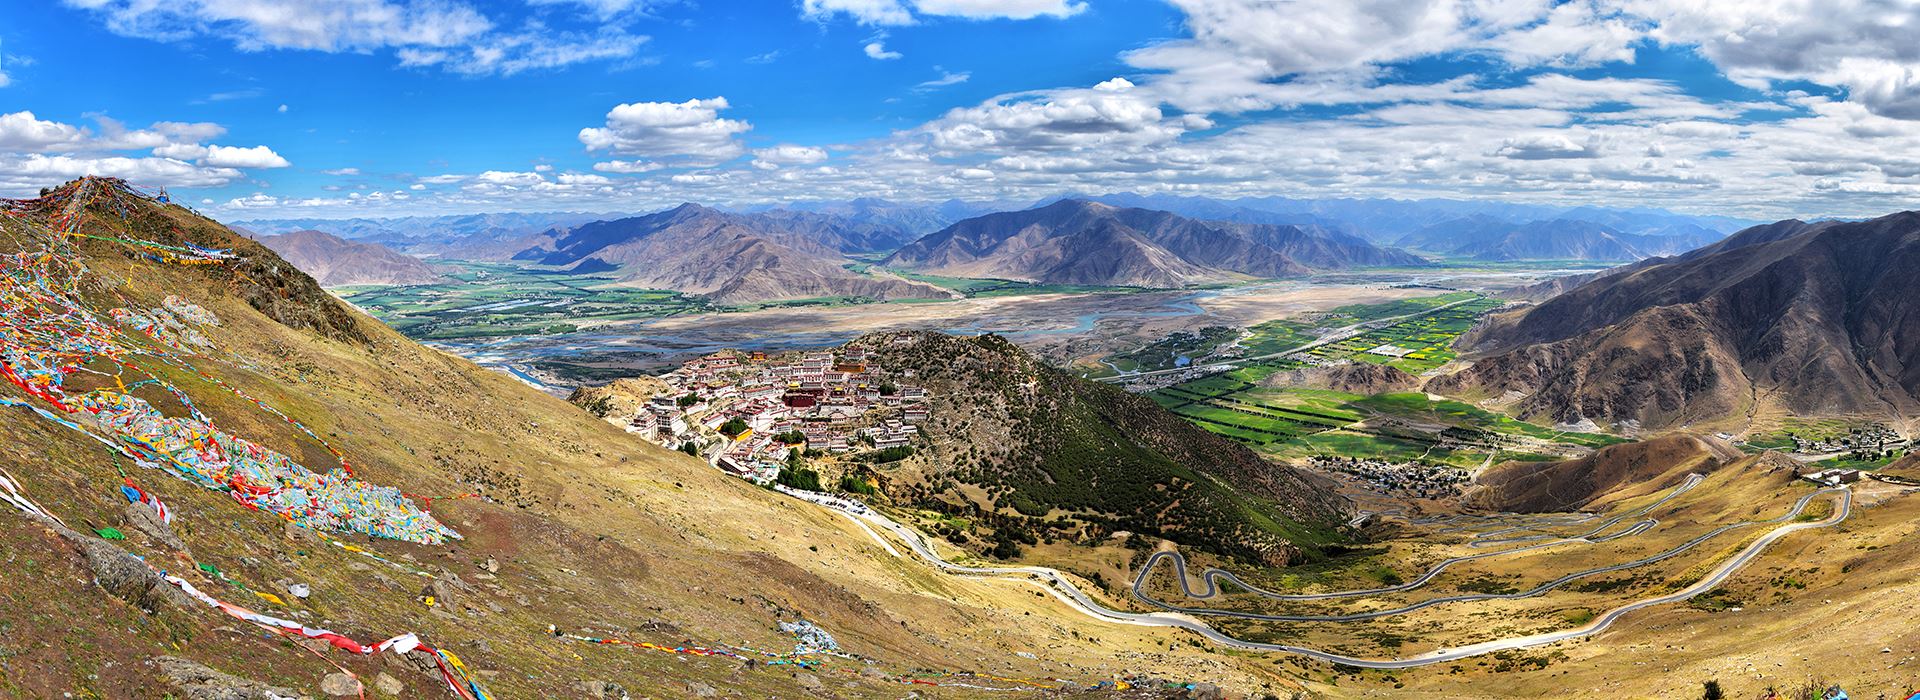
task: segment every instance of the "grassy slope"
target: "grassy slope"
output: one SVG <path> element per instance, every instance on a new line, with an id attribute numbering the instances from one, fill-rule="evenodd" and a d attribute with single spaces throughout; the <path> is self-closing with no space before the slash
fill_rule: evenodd
<path id="1" fill-rule="evenodd" d="M 1246 668 L 1192 655 L 1140 659 L 1127 651 L 1162 645 L 1140 631 L 1094 625 L 1014 584 L 960 581 L 933 576 L 922 566 L 886 557 L 846 520 L 723 476 L 705 465 L 640 443 L 568 405 L 459 359 L 424 348 L 363 317 L 350 316 L 343 336 L 362 335 L 366 343 L 326 339 L 273 321 L 235 298 L 234 289 L 280 311 L 320 301 L 299 297 L 300 285 L 252 288 L 219 272 L 130 261 L 114 243 L 86 243 L 101 290 L 146 307 L 176 293 L 215 312 L 226 324 L 211 335 L 222 350 L 194 363 L 314 427 L 353 458 L 363 479 L 427 495 L 457 494 L 483 483 L 497 500 L 436 500 L 433 511 L 468 538 L 448 548 L 348 539 L 389 558 L 456 573 L 477 588 L 441 605 L 455 616 L 436 616 L 415 599 L 423 580 L 332 547 L 289 541 L 274 518 L 240 509 L 226 498 L 152 472 L 135 474 L 180 514 L 177 530 L 198 557 L 252 587 L 270 590 L 277 579 L 310 583 L 316 593 L 291 609 L 266 607 L 365 640 L 409 629 L 461 655 L 499 697 L 569 696 L 577 679 L 615 680 L 639 695 L 683 696 L 688 680 L 760 696 L 795 694 L 789 672 L 739 670 L 737 662 L 571 643 L 546 636 L 546 625 L 666 644 L 740 642 L 775 650 L 791 643 L 774 624 L 801 615 L 834 631 L 848 649 L 879 659 L 888 670 L 924 667 L 1091 680 L 1125 670 L 1253 684 Z M 0 537 L 0 559 L 34 575 L 0 577 L 0 619 L 11 631 L 0 686 L 21 695 L 159 696 L 143 657 L 164 653 L 188 656 L 227 671 L 310 692 L 335 662 L 369 679 L 384 669 L 412 686 L 409 696 L 438 697 L 446 692 L 423 675 L 336 653 L 320 657 L 203 609 L 143 614 L 81 581 L 72 552 L 16 515 Z M 15 409 L 0 413 L 0 465 L 22 479 L 28 494 L 73 524 L 120 525 L 114 473 L 106 451 L 78 435 Z M 326 454 L 276 418 L 212 386 L 180 382 L 222 427 L 317 466 Z M 271 262 L 269 252 L 175 208 L 167 212 L 197 240 Z M 841 697 L 898 697 L 898 684 L 820 672 Z M 169 557 L 132 533 L 126 547 L 159 563 Z M 1011 655 L 1064 643 L 1073 650 L 1031 661 Z M 239 603 L 244 592 L 196 579 L 206 590 Z M 490 580 L 475 566 L 491 556 L 502 565 Z"/>
<path id="2" fill-rule="evenodd" d="M 888 491 L 904 503 L 925 508 L 957 503 L 960 509 L 984 508 L 988 520 L 1080 541 L 1097 541 L 1119 530 L 1161 536 L 1189 547 L 1274 563 L 1318 556 L 1317 547 L 1342 539 L 1334 530 L 1345 517 L 1324 483 L 1288 467 L 1270 465 L 1239 444 L 1213 436 L 1138 396 L 1053 369 L 999 337 L 958 338 L 932 333 L 882 333 L 855 341 L 876 351 L 876 365 L 900 374 L 898 382 L 926 385 L 934 408 L 926 446 L 901 464 L 887 469 Z"/>

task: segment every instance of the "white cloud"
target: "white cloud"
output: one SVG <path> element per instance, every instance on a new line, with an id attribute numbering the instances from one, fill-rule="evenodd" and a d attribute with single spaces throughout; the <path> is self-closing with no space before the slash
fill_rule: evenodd
<path id="1" fill-rule="evenodd" d="M 62 0 L 66 4 L 92 13 L 116 34 L 166 41 L 183 41 L 204 36 L 226 39 L 242 51 L 281 49 L 363 53 L 393 49 L 404 66 L 434 66 L 465 74 L 503 74 L 632 56 L 647 37 L 630 35 L 610 23 L 594 33 L 560 31 L 532 19 L 518 29 L 506 29 L 463 0 L 185 0 L 158 3 L 151 0 Z M 638 5 L 619 0 L 575 0 L 570 3 L 603 20 L 612 16 L 606 12 Z"/>
<path id="2" fill-rule="evenodd" d="M 473 182 L 483 185 L 524 187 L 538 184 L 547 181 L 543 175 L 533 172 L 490 171 L 481 173 L 473 178 Z"/>
<path id="3" fill-rule="evenodd" d="M 1012 151 L 1091 148 L 1162 143 L 1177 137 L 1184 130 L 1180 121 L 1166 119 L 1155 98 L 1125 79 L 1115 78 L 1085 90 L 1065 90 L 1039 95 L 991 100 L 977 107 L 954 109 L 923 128 L 935 147 L 947 151 L 993 153 Z"/>
<path id="4" fill-rule="evenodd" d="M 625 174 L 634 174 L 655 171 L 666 167 L 660 163 L 645 161 L 636 161 L 611 160 L 594 164 L 593 169 L 597 171 Z"/>
<path id="5" fill-rule="evenodd" d="M 173 187 L 217 187 L 226 185 L 244 175 L 241 171 L 230 168 L 202 166 L 170 158 L 142 157 L 66 155 L 36 154 L 0 154 L 0 191 L 16 194 L 28 194 L 40 188 L 87 175 L 97 175 L 121 177 L 137 183 Z"/>
<path id="6" fill-rule="evenodd" d="M 287 167 L 291 164 L 284 158 L 265 146 L 256 146 L 248 148 L 212 145 L 208 147 L 206 155 L 199 161 L 204 165 L 215 167 L 266 169 Z"/>
<path id="7" fill-rule="evenodd" d="M 757 149 L 753 152 L 755 159 L 751 162 L 755 167 L 765 170 L 773 170 L 782 166 L 807 165 L 824 161 L 829 157 L 826 150 L 818 147 L 789 144 L 783 144 L 771 148 Z"/>
<path id="8" fill-rule="evenodd" d="M 910 25 L 916 23 L 915 13 L 931 17 L 951 17 L 980 20 L 991 19 L 1011 19 L 1022 20 L 1042 17 L 1067 18 L 1087 10 L 1087 3 L 1081 0 L 911 0 L 911 8 L 900 0 L 803 0 L 802 15 L 807 18 L 822 21 L 845 15 L 860 24 L 880 26 Z"/>
<path id="9" fill-rule="evenodd" d="M 0 89 L 10 85 L 12 80 L 6 71 L 6 65 L 9 60 L 13 58 L 5 54 L 3 50 L 0 50 Z M 4 42 L 0 40 L 0 49 L 4 49 Z"/>
<path id="10" fill-rule="evenodd" d="M 1518 160 L 1537 160 L 1598 157 L 1601 152 L 1597 139 L 1589 138 L 1583 143 L 1576 142 L 1566 135 L 1559 133 L 1545 133 L 1522 137 L 1506 139 L 1493 154 L 1506 158 Z"/>
<path id="11" fill-rule="evenodd" d="M 479 36 L 492 29 L 493 23 L 469 5 L 457 2 L 390 2 L 386 0 L 337 0 L 333 2 L 311 2 L 304 0 L 181 0 L 161 3 L 148 0 L 63 0 L 68 5 L 87 10 L 104 19 L 109 30 L 123 35 L 176 41 L 204 33 L 225 37 L 244 51 L 270 48 L 333 51 L 360 51 L 399 46 L 452 46 Z"/>
<path id="12" fill-rule="evenodd" d="M 862 24 L 875 25 L 905 25 L 914 23 L 913 15 L 897 0 L 804 0 L 802 7 L 803 16 L 816 20 L 826 20 L 843 14 Z"/>
<path id="13" fill-rule="evenodd" d="M 950 72 L 937 68 L 941 73 L 941 77 L 920 83 L 915 86 L 915 91 L 929 91 L 948 86 L 964 83 L 970 79 L 971 73 L 966 71 L 956 72 Z"/>
<path id="14" fill-rule="evenodd" d="M 1664 42 L 1683 46 L 1692 45 L 1736 80 L 1761 85 L 1780 80 L 1807 80 L 1848 89 L 1849 98 L 1884 116 L 1920 120 L 1920 46 L 1913 41 L 1913 29 L 1920 24 L 1920 4 L 1895 0 L 1781 0 L 1747 3 L 1692 3 L 1675 0 L 1635 0 L 1626 4 L 1628 10 L 1658 23 L 1651 35 Z"/>
<path id="15" fill-rule="evenodd" d="M 283 114 L 288 112 L 289 108 L 287 104 L 280 104 L 276 111 Z"/>
<path id="16" fill-rule="evenodd" d="M 1087 3 L 1075 0 L 914 0 L 915 9 L 923 14 L 961 17 L 973 19 L 1005 18 L 1012 19 L 1029 19 L 1042 16 L 1061 18 L 1069 17 L 1080 13 L 1087 9 Z"/>
<path id="17" fill-rule="evenodd" d="M 320 171 L 324 174 L 334 176 L 357 176 L 362 173 L 358 168 L 350 167 L 345 168 L 327 169 Z"/>
<path id="18" fill-rule="evenodd" d="M 876 40 L 865 44 L 863 50 L 866 56 L 875 60 L 894 60 L 902 58 L 903 54 L 894 51 L 890 51 L 885 48 L 883 42 Z"/>
<path id="19" fill-rule="evenodd" d="M 167 144 L 153 149 L 152 153 L 156 156 L 181 160 L 197 160 L 205 157 L 208 152 L 208 147 L 196 144 Z"/>
<path id="20" fill-rule="evenodd" d="M 580 130 L 578 138 L 589 151 L 608 151 L 617 155 L 637 155 L 653 157 L 677 157 L 696 162 L 717 162 L 731 159 L 745 152 L 734 136 L 752 128 L 747 122 L 720 118 L 717 114 L 731 106 L 723 96 L 709 99 L 695 99 L 684 102 L 642 102 L 617 105 L 607 114 L 605 127 L 591 127 Z"/>
<path id="21" fill-rule="evenodd" d="M 564 185 L 609 185 L 614 181 L 604 176 L 591 174 L 563 173 L 555 178 L 558 183 Z"/>
<path id="22" fill-rule="evenodd" d="M 649 0 L 527 0 L 528 5 L 541 6 L 575 6 L 588 11 L 596 17 L 603 20 L 617 17 L 632 12 L 647 10 L 654 3 Z"/>
<path id="23" fill-rule="evenodd" d="M 475 41 L 469 45 L 452 48 L 401 47 L 396 53 L 402 65 L 412 67 L 438 67 L 451 72 L 470 75 L 512 75 L 530 70 L 559 68 L 579 63 L 633 56 L 650 37 L 629 34 L 615 27 L 606 27 L 596 33 L 562 32 L 548 30 L 493 34 Z"/>
<path id="24" fill-rule="evenodd" d="M 54 150 L 78 146 L 88 136 L 83 129 L 62 123 L 40 120 L 30 110 L 0 115 L 0 149 L 30 151 Z"/>
<path id="25" fill-rule="evenodd" d="M 224 127 L 210 123 L 158 122 L 136 130 L 103 115 L 95 115 L 93 129 L 41 118 L 28 111 L 0 114 L 0 172 L 0 190 L 10 194 L 30 192 L 65 179 L 90 174 L 121 176 L 142 184 L 176 187 L 220 187 L 244 175 L 241 170 L 286 167 L 289 163 L 266 146 L 240 148 L 203 144 L 226 133 Z M 118 155 L 115 151 L 146 151 L 140 156 Z"/>

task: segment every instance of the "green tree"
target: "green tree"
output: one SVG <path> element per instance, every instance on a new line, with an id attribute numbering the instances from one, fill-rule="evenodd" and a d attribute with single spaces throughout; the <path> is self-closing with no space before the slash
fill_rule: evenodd
<path id="1" fill-rule="evenodd" d="M 791 465 L 782 469 L 776 478 L 776 483 L 797 489 L 812 491 L 822 491 L 819 475 L 816 471 L 803 467 L 796 467 Z"/>
<path id="2" fill-rule="evenodd" d="M 720 432 L 729 437 L 735 437 L 748 430 L 748 425 L 743 419 L 736 417 L 728 420 L 720 426 Z"/>

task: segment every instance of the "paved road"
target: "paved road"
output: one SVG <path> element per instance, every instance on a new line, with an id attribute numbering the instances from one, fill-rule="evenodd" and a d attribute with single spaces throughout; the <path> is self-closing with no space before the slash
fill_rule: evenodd
<path id="1" fill-rule="evenodd" d="M 1407 314 L 1361 322 L 1334 330 L 1313 341 L 1287 350 L 1250 357 L 1207 363 L 1202 367 L 1235 366 L 1283 356 L 1316 348 L 1349 339 L 1360 333 L 1458 306 L 1478 300 L 1476 297 Z M 1097 378 L 1096 381 L 1115 383 L 1135 379 L 1189 371 L 1196 368 L 1191 366 Z"/>
<path id="2" fill-rule="evenodd" d="M 1442 649 L 1394 660 L 1351 657 L 1306 647 L 1245 641 L 1226 635 L 1194 617 L 1178 613 L 1134 613 L 1108 609 L 1084 593 L 1059 571 L 1043 567 L 973 567 L 954 564 L 941 558 L 922 534 L 873 511 L 847 514 L 895 534 L 920 558 L 951 573 L 976 575 L 1021 576 L 1038 583 L 1051 594 L 1082 613 L 1109 623 L 1186 629 L 1223 646 L 1247 650 L 1289 653 L 1334 663 L 1374 669 L 1402 669 L 1447 662 L 1489 653 L 1537 646 L 1586 637 L 1604 631 L 1625 614 L 1646 607 L 1685 600 L 1719 585 L 1782 537 L 1801 530 L 1831 526 L 1848 518 L 1851 508 L 1851 492 L 1843 488 L 1819 491 L 1801 500 L 1789 518 L 1797 514 L 1809 500 L 1823 493 L 1840 496 L 1834 514 L 1824 521 L 1787 524 L 1765 534 L 1694 585 L 1668 595 L 1637 601 L 1612 609 L 1579 628 Z"/>

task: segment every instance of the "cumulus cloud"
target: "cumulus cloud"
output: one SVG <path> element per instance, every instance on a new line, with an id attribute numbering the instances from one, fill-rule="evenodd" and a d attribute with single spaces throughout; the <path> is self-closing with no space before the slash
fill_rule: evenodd
<path id="1" fill-rule="evenodd" d="M 593 33 L 557 31 L 545 23 L 530 21 L 518 29 L 505 28 L 470 4 L 459 0 L 335 0 L 327 3 L 304 0 L 181 0 L 165 3 L 148 0 L 62 0 L 66 5 L 87 11 L 115 34 L 166 41 L 182 41 L 204 36 L 222 38 L 244 52 L 277 49 L 364 53 L 380 50 L 394 50 L 404 66 L 436 66 L 460 73 L 509 73 L 633 55 L 646 37 L 632 36 L 610 24 Z M 636 5 L 616 0 L 576 0 L 569 2 L 601 20 L 612 16 L 607 11 Z"/>
<path id="2" fill-rule="evenodd" d="M 103 115 L 94 115 L 94 126 L 88 127 L 40 118 L 31 111 L 0 114 L 0 168 L 8 171 L 0 177 L 0 189 L 10 194 L 26 193 L 59 181 L 89 174 L 120 176 L 145 184 L 175 187 L 219 187 L 243 176 L 243 170 L 287 167 L 289 163 L 267 146 L 237 147 L 204 144 L 225 134 L 226 129 L 215 123 L 157 122 L 143 128 L 132 128 Z M 136 157 L 118 152 L 145 151 Z"/>
<path id="3" fill-rule="evenodd" d="M 782 166 L 805 165 L 821 162 L 828 158 L 828 153 L 822 148 L 789 144 L 784 144 L 770 148 L 753 150 L 754 158 L 752 165 L 764 170 L 776 169 Z"/>
<path id="4" fill-rule="evenodd" d="M 693 162 L 709 163 L 729 160 L 742 154 L 744 150 L 735 137 L 752 128 L 747 122 L 720 118 L 719 112 L 731 106 L 723 96 L 709 99 L 694 99 L 683 102 L 645 102 L 620 104 L 608 112 L 605 126 L 584 128 L 577 136 L 589 152 L 608 151 L 617 155 L 680 158 Z"/>
<path id="5" fill-rule="evenodd" d="M 37 151 L 76 147 L 84 141 L 86 133 L 83 129 L 66 124 L 38 119 L 32 111 L 22 111 L 0 115 L 0 149 L 28 151 Z"/>
<path id="6" fill-rule="evenodd" d="M 202 164 L 214 167 L 247 168 L 262 169 L 287 167 L 291 165 L 286 159 L 265 146 L 257 146 L 248 148 L 213 145 L 208 147 L 206 156 L 200 160 Z"/>
<path id="7" fill-rule="evenodd" d="M 1596 139 L 1589 139 L 1583 143 L 1576 142 L 1564 134 L 1553 133 L 1506 139 L 1495 154 L 1502 157 L 1519 160 L 1537 160 L 1579 158 L 1593 158 L 1599 156 L 1599 146 Z"/>
<path id="8" fill-rule="evenodd" d="M 802 7 L 803 16 L 817 20 L 825 20 L 840 16 L 849 17 L 859 23 L 873 25 L 903 25 L 915 22 L 909 10 L 897 0 L 804 0 Z"/>
<path id="9" fill-rule="evenodd" d="M 614 180 L 604 176 L 591 174 L 571 173 L 563 173 L 554 178 L 560 185 L 610 185 Z"/>
<path id="10" fill-rule="evenodd" d="M 884 45 L 883 41 L 877 40 L 866 43 L 863 48 L 865 55 L 874 60 L 894 60 L 902 58 L 903 54 L 893 51 L 887 50 Z"/>
<path id="11" fill-rule="evenodd" d="M 504 186 L 515 186 L 522 187 L 535 185 L 546 181 L 545 177 L 535 172 L 490 171 L 482 173 L 472 178 L 473 182 L 481 185 Z"/>
<path id="12" fill-rule="evenodd" d="M 1054 91 L 1050 93 L 992 100 L 975 107 L 955 109 L 923 128 L 937 148 L 950 151 L 992 152 L 1011 151 L 1038 151 L 1161 143 L 1177 137 L 1184 129 L 1181 120 L 1168 120 L 1156 100 L 1125 79 L 1114 78 L 1087 89 Z"/>
<path id="13" fill-rule="evenodd" d="M 1678 0 L 1636 0 L 1627 4 L 1628 9 L 1657 23 L 1650 35 L 1669 44 L 1693 46 L 1736 79 L 1760 85 L 1783 80 L 1805 80 L 1847 88 L 1849 97 L 1878 114 L 1904 119 L 1920 119 L 1920 47 L 1912 39 L 1912 29 L 1920 24 L 1920 5 L 1898 0 L 1784 0 L 1762 3 L 1691 3 Z"/>
<path id="14" fill-rule="evenodd" d="M 241 171 L 231 168 L 207 167 L 169 158 L 145 157 L 67 155 L 33 154 L 0 154 L 0 190 L 19 195 L 29 194 L 39 188 L 87 175 L 122 177 L 134 182 L 172 187 L 214 187 L 223 186 L 243 176 Z"/>
<path id="15" fill-rule="evenodd" d="M 640 161 L 609 160 L 609 161 L 595 163 L 592 168 L 597 171 L 625 174 L 633 174 L 649 172 L 662 169 L 666 166 L 656 162 Z"/>

